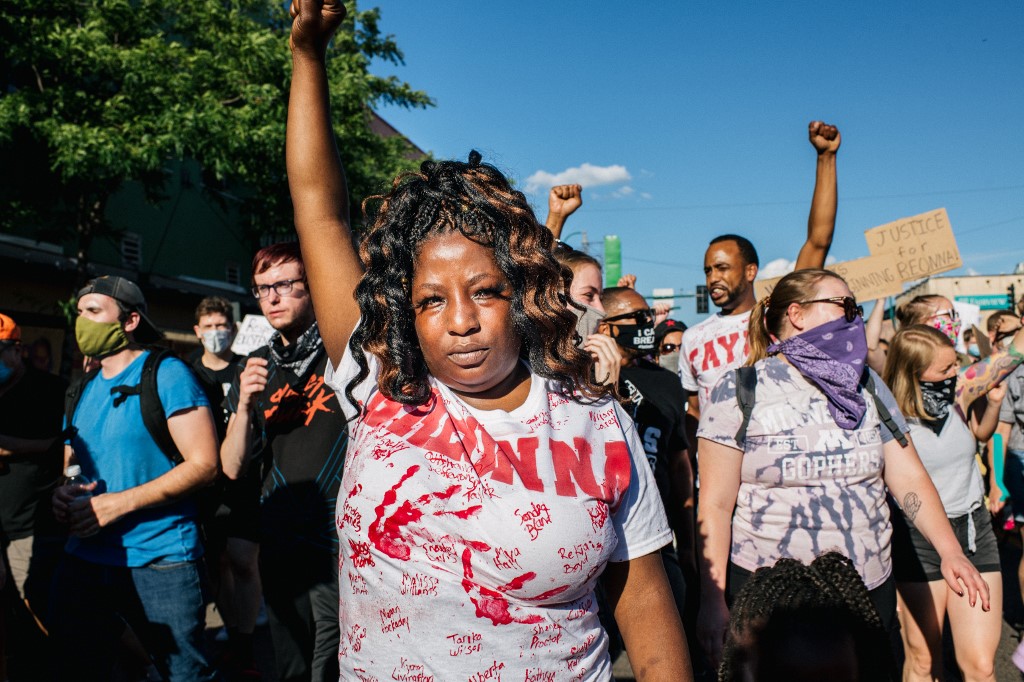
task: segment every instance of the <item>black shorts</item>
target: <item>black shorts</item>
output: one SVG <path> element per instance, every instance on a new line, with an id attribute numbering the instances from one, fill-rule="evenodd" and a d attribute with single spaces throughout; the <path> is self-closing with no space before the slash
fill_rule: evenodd
<path id="1" fill-rule="evenodd" d="M 259 477 L 259 467 L 250 467 L 249 471 L 239 480 L 231 480 L 223 477 L 212 487 L 203 491 L 200 504 L 202 524 L 208 552 L 216 552 L 223 548 L 228 538 L 239 538 L 258 543 L 260 535 L 260 500 L 262 483 Z"/>
<path id="2" fill-rule="evenodd" d="M 892 543 L 894 572 L 897 582 L 930 582 L 944 579 L 940 570 L 941 559 L 933 547 L 915 527 L 908 522 L 900 510 L 891 507 L 893 531 Z M 970 514 L 948 519 L 964 553 L 980 573 L 999 572 L 1001 568 L 996 539 L 992 529 L 991 516 L 986 506 L 983 505 Z M 975 527 L 975 552 L 968 549 L 969 521 L 972 516 Z"/>

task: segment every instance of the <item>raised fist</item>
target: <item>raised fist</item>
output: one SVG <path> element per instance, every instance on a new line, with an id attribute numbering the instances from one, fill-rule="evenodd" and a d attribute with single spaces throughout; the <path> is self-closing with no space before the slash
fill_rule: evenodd
<path id="1" fill-rule="evenodd" d="M 566 218 L 578 209 L 582 204 L 582 186 L 578 184 L 572 185 L 561 185 L 552 187 L 549 193 L 548 201 L 549 205 L 549 213 Z"/>
<path id="2" fill-rule="evenodd" d="M 809 140 L 819 154 L 828 153 L 836 153 L 841 143 L 841 137 L 837 127 L 825 123 L 821 121 L 811 121 L 808 128 Z"/>
<path id="3" fill-rule="evenodd" d="M 324 55 L 331 38 L 341 24 L 346 14 L 346 8 L 341 0 L 292 0 L 290 12 L 293 21 L 289 44 L 293 51 L 310 50 L 319 55 Z"/>

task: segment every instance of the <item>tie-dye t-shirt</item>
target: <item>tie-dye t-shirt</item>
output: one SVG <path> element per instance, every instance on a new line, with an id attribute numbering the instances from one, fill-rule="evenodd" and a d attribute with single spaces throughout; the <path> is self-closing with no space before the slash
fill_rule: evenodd
<path id="1" fill-rule="evenodd" d="M 431 379 L 431 399 L 425 407 L 407 407 L 383 397 L 375 384 L 380 365 L 370 356 L 371 374 L 354 392 L 366 412 L 350 424 L 351 436 L 337 512 L 340 549 L 340 667 L 343 680 L 611 680 L 607 638 L 598 620 L 594 586 L 607 561 L 620 562 L 651 553 L 671 541 L 671 534 L 636 428 L 613 400 L 587 406 L 572 402 L 535 374 L 525 403 L 511 412 L 472 410 L 443 385 Z M 343 390 L 358 368 L 347 351 L 337 370 L 326 378 L 351 416 L 355 413 Z"/>
<path id="2" fill-rule="evenodd" d="M 837 550 L 851 559 L 870 590 L 881 585 L 890 574 L 890 522 L 883 476 L 883 446 L 893 436 L 880 422 L 873 398 L 863 389 L 868 411 L 856 429 L 841 429 L 829 414 L 826 396 L 783 359 L 770 357 L 755 364 L 758 378 L 755 403 L 743 448 L 735 440 L 742 418 L 736 399 L 735 370 L 727 372 L 711 392 L 709 403 L 701 414 L 698 436 L 736 449 L 744 449 L 740 487 L 733 521 L 731 561 L 750 572 L 788 556 L 808 563 L 825 551 Z M 903 432 L 910 431 L 889 390 L 877 375 L 873 375 L 877 393 Z"/>

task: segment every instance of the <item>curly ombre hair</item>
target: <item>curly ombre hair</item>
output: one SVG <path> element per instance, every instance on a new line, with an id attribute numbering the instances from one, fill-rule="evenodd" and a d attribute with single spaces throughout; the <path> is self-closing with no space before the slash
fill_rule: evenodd
<path id="1" fill-rule="evenodd" d="M 481 163 L 481 154 L 472 150 L 467 163 L 452 161 L 424 161 L 419 171 L 397 176 L 388 195 L 369 197 L 363 204 L 363 213 L 369 223 L 368 204 L 379 202 L 371 227 L 360 245 L 360 257 L 366 271 L 355 291 L 362 318 L 348 345 L 361 371 L 346 388 L 346 396 L 355 404 L 352 390 L 370 374 L 364 350 L 380 360 L 379 390 L 389 399 L 408 405 L 423 405 L 430 399 L 429 374 L 416 332 L 411 290 L 415 258 L 424 242 L 437 235 L 456 233 L 492 250 L 496 264 L 510 284 L 510 315 L 513 329 L 522 342 L 520 353 L 537 375 L 559 382 L 565 394 L 581 401 L 608 395 L 611 389 L 590 379 L 591 358 L 576 345 L 576 316 L 567 297 L 572 274 L 552 257 L 552 234 L 538 222 L 524 195 L 513 188 L 505 176 L 492 165 Z"/>

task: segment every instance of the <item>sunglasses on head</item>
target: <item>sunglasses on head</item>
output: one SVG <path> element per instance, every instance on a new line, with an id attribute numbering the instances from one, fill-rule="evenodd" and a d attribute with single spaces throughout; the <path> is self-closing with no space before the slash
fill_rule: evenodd
<path id="1" fill-rule="evenodd" d="M 660 353 L 665 354 L 673 353 L 681 348 L 681 344 L 670 343 L 666 343 L 661 345 L 659 349 Z"/>
<path id="2" fill-rule="evenodd" d="M 603 321 L 609 323 L 624 320 L 633 320 L 639 327 L 653 323 L 654 319 L 654 312 L 648 309 L 642 309 L 614 316 L 606 317 Z"/>
<path id="3" fill-rule="evenodd" d="M 831 297 L 829 298 L 817 299 L 801 302 L 801 305 L 823 302 L 830 303 L 843 307 L 844 311 L 844 315 L 847 322 L 852 322 L 858 317 L 863 317 L 863 308 L 859 305 L 853 297 Z"/>

